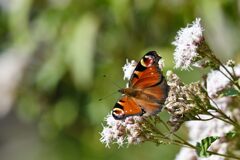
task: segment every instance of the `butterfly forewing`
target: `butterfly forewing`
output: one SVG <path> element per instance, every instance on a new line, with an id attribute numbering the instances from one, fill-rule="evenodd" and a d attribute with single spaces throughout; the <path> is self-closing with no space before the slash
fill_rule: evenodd
<path id="1" fill-rule="evenodd" d="M 154 51 L 150 51 L 152 52 L 148 52 L 140 61 L 137 65 L 133 73 L 129 82 L 129 87 L 138 88 L 145 88 L 153 85 L 161 80 L 161 71 L 158 65 L 158 61 L 159 61 L 161 57 Z M 145 58 L 146 57 L 148 58 Z"/>
<path id="2" fill-rule="evenodd" d="M 138 73 L 138 78 L 132 78 L 135 80 L 133 84 L 132 82 L 130 85 L 130 87 L 140 89 L 148 88 L 149 87 L 154 86 L 161 82 L 163 77 L 162 76 L 160 73 L 160 71 L 156 66 L 152 66 L 147 68 L 142 73 Z"/>

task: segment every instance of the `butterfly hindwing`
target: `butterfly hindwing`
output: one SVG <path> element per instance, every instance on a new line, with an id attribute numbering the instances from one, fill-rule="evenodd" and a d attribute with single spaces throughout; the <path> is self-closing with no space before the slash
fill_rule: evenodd
<path id="1" fill-rule="evenodd" d="M 139 104 L 141 104 L 141 106 L 145 112 L 149 115 L 153 115 L 161 111 L 162 107 L 162 105 L 156 102 L 148 101 L 140 99 L 136 99 L 136 102 Z"/>
<path id="2" fill-rule="evenodd" d="M 145 111 L 150 114 L 155 114 L 161 111 L 165 101 L 168 95 L 169 90 L 169 86 L 168 86 L 166 81 L 164 78 L 160 83 L 155 86 L 147 88 L 143 90 L 143 94 L 147 95 L 149 101 L 143 100 L 136 100 L 137 103 L 141 104 L 141 105 L 144 110 Z"/>
<path id="3" fill-rule="evenodd" d="M 162 104 L 164 103 L 166 98 L 167 98 L 169 90 L 169 86 L 168 86 L 166 81 L 165 78 L 162 78 L 162 80 L 154 86 L 143 89 L 143 93 L 147 95 L 148 95 L 149 99 L 153 101 L 160 103 L 158 104 Z"/>
<path id="4" fill-rule="evenodd" d="M 115 119 L 124 119 L 126 117 L 134 115 L 142 115 L 143 113 L 143 111 L 141 107 L 135 102 L 133 98 L 130 97 L 125 95 L 126 96 L 121 97 L 121 98 L 115 105 L 113 109 L 112 114 Z"/>

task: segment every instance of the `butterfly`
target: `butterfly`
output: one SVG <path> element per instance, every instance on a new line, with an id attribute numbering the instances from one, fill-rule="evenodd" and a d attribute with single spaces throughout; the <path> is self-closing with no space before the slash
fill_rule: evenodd
<path id="1" fill-rule="evenodd" d="M 160 112 L 168 95 L 169 87 L 163 75 L 158 63 L 161 58 L 156 51 L 151 51 L 146 53 L 138 63 L 135 69 L 132 74 L 127 86 L 127 88 L 120 89 L 119 92 L 122 93 L 122 96 L 112 109 L 112 116 L 117 120 L 125 119 L 126 117 L 130 116 L 147 114 L 148 115 L 152 115 L 156 114 Z"/>

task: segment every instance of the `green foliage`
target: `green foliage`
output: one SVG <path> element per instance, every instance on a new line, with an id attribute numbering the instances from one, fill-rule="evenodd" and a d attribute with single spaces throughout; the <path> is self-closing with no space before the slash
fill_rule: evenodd
<path id="1" fill-rule="evenodd" d="M 207 137 L 201 140 L 201 142 L 197 142 L 196 149 L 197 155 L 200 157 L 208 157 L 212 154 L 208 152 L 208 148 L 210 147 L 212 143 L 218 139 L 220 138 L 216 136 L 209 136 L 211 137 Z"/>
<path id="2" fill-rule="evenodd" d="M 240 135 L 235 131 L 231 131 L 226 134 L 226 138 L 231 139 L 235 138 L 236 137 Z"/>
<path id="3" fill-rule="evenodd" d="M 236 88 L 232 87 L 230 88 L 228 88 L 223 91 L 221 95 L 221 96 L 225 97 L 223 96 L 231 96 L 232 97 L 240 95 L 240 93 Z"/>

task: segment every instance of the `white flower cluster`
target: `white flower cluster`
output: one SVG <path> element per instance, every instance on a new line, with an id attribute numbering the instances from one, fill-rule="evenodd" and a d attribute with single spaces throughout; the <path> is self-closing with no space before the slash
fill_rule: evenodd
<path id="1" fill-rule="evenodd" d="M 197 53 L 197 49 L 199 44 L 203 38 L 203 29 L 200 23 L 201 19 L 199 18 L 198 18 L 191 24 L 187 25 L 187 27 L 185 28 L 183 28 L 179 31 L 178 32 L 174 42 L 171 43 L 176 47 L 174 53 L 175 67 L 177 68 L 186 69 L 184 70 L 191 68 L 190 66 L 195 58 L 200 54 Z"/>
<path id="2" fill-rule="evenodd" d="M 230 77 L 228 73 L 222 68 L 224 67 L 220 67 L 220 71 L 216 70 L 214 70 L 209 73 L 208 72 L 207 83 L 207 91 L 209 95 L 209 96 L 213 98 L 213 97 L 217 96 L 218 92 L 223 90 L 224 89 L 230 84 Z M 227 66 L 225 66 L 231 74 L 233 74 L 238 77 L 240 77 L 240 65 L 238 65 L 232 68 Z M 227 75 L 229 78 L 228 78 L 224 75 Z"/>
<path id="3" fill-rule="evenodd" d="M 101 137 L 100 141 L 105 144 L 106 144 L 106 147 L 110 147 L 109 144 L 112 143 L 117 143 L 119 146 L 120 147 L 124 145 L 125 144 L 138 144 L 144 141 L 146 139 L 145 138 L 141 133 L 142 131 L 141 126 L 143 118 L 140 116 L 134 116 L 128 117 L 124 120 L 115 120 L 109 113 L 106 118 L 106 126 L 103 126 L 103 130 L 101 133 Z"/>
<path id="4" fill-rule="evenodd" d="M 122 79 L 126 80 L 124 79 L 130 80 L 130 79 L 135 68 L 136 68 L 137 62 L 133 60 L 130 62 L 129 63 L 127 58 L 126 60 L 126 64 L 122 67 L 123 69 L 124 74 L 124 78 Z"/>

